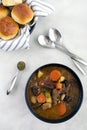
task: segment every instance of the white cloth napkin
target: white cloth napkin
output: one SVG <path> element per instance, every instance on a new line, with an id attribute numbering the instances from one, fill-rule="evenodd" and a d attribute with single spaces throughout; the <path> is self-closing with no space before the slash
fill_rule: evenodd
<path id="1" fill-rule="evenodd" d="M 39 16 L 40 17 L 45 17 L 47 16 L 54 11 L 54 9 L 50 4 L 43 2 L 39 0 L 31 0 L 33 1 L 29 0 L 26 0 L 26 3 L 29 4 L 29 5 L 33 10 L 35 14 L 35 17 L 34 22 L 30 27 L 28 24 L 23 28 L 21 28 L 18 35 L 13 39 L 6 41 L 2 39 L 0 39 L 0 49 L 4 50 L 5 51 L 11 51 L 21 49 L 29 49 L 30 45 L 29 41 L 30 37 L 30 31 L 32 30 L 32 26 L 37 22 Z M 0 0 L 0 4 L 1 4 L 1 0 Z"/>

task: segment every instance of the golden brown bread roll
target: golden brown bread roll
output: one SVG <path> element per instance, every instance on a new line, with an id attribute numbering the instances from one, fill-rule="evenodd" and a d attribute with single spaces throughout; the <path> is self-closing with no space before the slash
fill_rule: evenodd
<path id="1" fill-rule="evenodd" d="M 19 30 L 19 26 L 11 17 L 7 16 L 1 19 L 0 20 L 0 38 L 5 39 L 3 40 L 8 40 L 14 38 L 17 34 Z"/>
<path id="2" fill-rule="evenodd" d="M 34 12 L 32 10 L 27 4 L 23 3 L 21 4 L 19 4 L 13 7 L 11 14 L 12 18 L 18 23 L 24 25 L 27 23 L 28 23 L 32 20 L 34 16 Z"/>
<path id="3" fill-rule="evenodd" d="M 23 2 L 23 0 L 2 0 L 2 4 L 5 6 L 11 6 L 16 5 Z"/>
<path id="4" fill-rule="evenodd" d="M 0 19 L 6 16 L 10 13 L 9 9 L 1 5 L 0 6 Z"/>

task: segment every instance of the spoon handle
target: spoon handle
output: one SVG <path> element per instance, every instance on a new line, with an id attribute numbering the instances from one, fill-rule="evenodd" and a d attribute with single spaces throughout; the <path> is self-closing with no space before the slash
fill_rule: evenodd
<path id="1" fill-rule="evenodd" d="M 81 66 L 77 63 L 75 62 L 78 61 L 79 63 L 83 63 L 82 59 L 81 61 L 79 61 L 75 58 L 76 57 L 72 55 L 75 55 L 69 51 L 68 50 L 68 49 L 60 45 L 61 46 L 57 45 L 56 47 L 58 47 L 60 49 L 69 56 L 70 56 L 70 57 L 72 60 L 74 64 L 83 75 L 86 75 L 85 71 L 81 68 L 83 67 L 79 67 Z"/>
<path id="2" fill-rule="evenodd" d="M 13 78 L 12 81 L 10 88 L 7 90 L 6 94 L 9 95 L 13 89 L 15 85 L 17 78 L 18 74 L 18 70 L 17 72 Z"/>
<path id="3" fill-rule="evenodd" d="M 75 54 L 69 51 L 64 45 L 56 44 L 56 48 L 57 47 L 67 54 L 68 55 L 73 59 L 78 62 L 86 66 L 87 66 L 87 62 L 85 61 L 83 61 L 85 60 Z"/>
<path id="4" fill-rule="evenodd" d="M 79 67 L 81 66 L 73 59 L 73 62 L 74 64 L 80 72 L 84 75 L 86 75 L 86 72 L 81 68 L 83 67 Z"/>
<path id="5" fill-rule="evenodd" d="M 77 61 L 82 64 L 87 66 L 87 62 L 83 59 L 75 54 L 71 52 L 63 45 L 63 46 L 68 52 L 72 58 L 73 59 Z"/>

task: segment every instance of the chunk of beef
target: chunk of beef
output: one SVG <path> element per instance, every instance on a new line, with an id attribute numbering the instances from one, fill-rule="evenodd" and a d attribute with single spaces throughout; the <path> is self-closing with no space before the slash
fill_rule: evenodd
<path id="1" fill-rule="evenodd" d="M 66 88 L 69 84 L 69 81 L 67 80 L 65 80 L 61 82 L 65 85 Z"/>
<path id="2" fill-rule="evenodd" d="M 34 104 L 32 107 L 35 109 L 39 107 L 41 107 L 42 104 L 38 103 Z"/>
<path id="3" fill-rule="evenodd" d="M 45 82 L 44 85 L 44 87 L 51 89 L 54 89 L 54 85 L 50 82 Z"/>
<path id="4" fill-rule="evenodd" d="M 72 98 L 68 95 L 66 95 L 64 99 L 64 101 L 68 103 L 68 102 L 72 101 Z"/>
<path id="5" fill-rule="evenodd" d="M 52 93 L 53 103 L 55 106 L 57 104 L 58 100 L 59 98 L 60 100 L 60 97 L 61 91 L 57 90 L 58 89 L 53 89 Z"/>
<path id="6" fill-rule="evenodd" d="M 39 94 L 40 94 L 41 91 L 39 86 L 34 86 L 31 88 L 34 95 L 37 96 Z"/>

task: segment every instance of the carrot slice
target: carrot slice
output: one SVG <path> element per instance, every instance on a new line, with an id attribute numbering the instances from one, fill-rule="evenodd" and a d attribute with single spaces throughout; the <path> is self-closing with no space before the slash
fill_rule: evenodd
<path id="1" fill-rule="evenodd" d="M 61 90 L 63 86 L 62 83 L 57 83 L 56 86 L 56 88 L 60 90 L 60 88 Z"/>
<path id="2" fill-rule="evenodd" d="M 37 98 L 37 102 L 40 103 L 45 103 L 46 102 L 46 98 L 44 94 L 42 93 L 40 94 L 35 98 Z"/>
<path id="3" fill-rule="evenodd" d="M 58 104 L 58 112 L 60 116 L 63 116 L 66 112 L 66 107 L 65 103 L 62 103 Z"/>
<path id="4" fill-rule="evenodd" d="M 50 75 L 50 79 L 53 81 L 57 81 L 61 76 L 61 75 L 60 71 L 55 69 L 56 70 L 51 71 Z"/>

